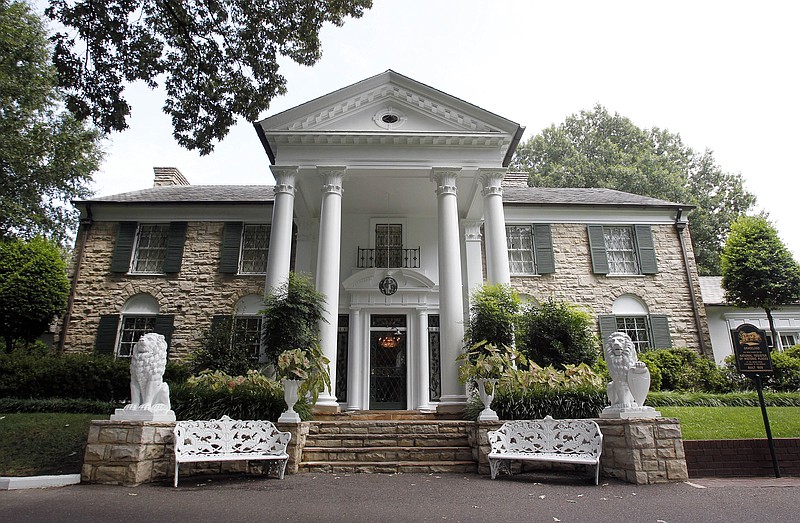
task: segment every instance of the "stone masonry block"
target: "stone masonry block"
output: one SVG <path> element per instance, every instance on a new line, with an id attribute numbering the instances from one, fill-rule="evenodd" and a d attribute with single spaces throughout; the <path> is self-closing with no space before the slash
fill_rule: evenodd
<path id="1" fill-rule="evenodd" d="M 107 459 L 109 450 L 109 445 L 101 444 L 87 444 L 84 456 L 84 462 L 101 462 Z"/>

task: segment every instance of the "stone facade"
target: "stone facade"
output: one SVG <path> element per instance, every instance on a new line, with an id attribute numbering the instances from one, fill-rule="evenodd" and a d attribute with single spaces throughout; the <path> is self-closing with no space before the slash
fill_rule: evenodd
<path id="1" fill-rule="evenodd" d="M 511 286 L 522 295 L 541 302 L 550 297 L 579 305 L 590 311 L 595 316 L 611 313 L 614 300 L 625 294 L 631 294 L 640 298 L 648 306 L 650 314 L 664 314 L 669 317 L 670 331 L 673 347 L 689 347 L 699 351 L 700 345 L 689 293 L 689 287 L 677 232 L 673 225 L 653 225 L 652 230 L 658 265 L 658 273 L 654 275 L 628 276 L 610 276 L 593 274 L 586 224 L 551 224 L 556 269 L 555 273 L 537 276 L 512 276 Z M 703 325 L 707 325 L 704 309 L 699 291 L 699 282 L 690 243 L 687 241 L 688 256 L 690 260 L 693 284 Z M 706 341 L 706 346 L 710 348 L 710 340 L 706 327 L 702 335 Z"/>
<path id="2" fill-rule="evenodd" d="M 183 359 L 199 347 L 203 330 L 209 328 L 213 316 L 219 314 L 231 314 L 238 300 L 248 294 L 263 295 L 264 275 L 229 275 L 218 272 L 223 222 L 188 222 L 181 271 L 174 275 L 153 276 L 149 275 L 114 274 L 109 271 L 117 230 L 117 222 L 94 222 L 89 231 L 80 276 L 75 291 L 72 314 L 65 341 L 65 352 L 89 352 L 93 350 L 100 316 L 104 314 L 119 314 L 126 301 L 138 293 L 149 293 L 159 302 L 161 314 L 174 314 L 174 329 L 170 346 L 170 357 Z"/>

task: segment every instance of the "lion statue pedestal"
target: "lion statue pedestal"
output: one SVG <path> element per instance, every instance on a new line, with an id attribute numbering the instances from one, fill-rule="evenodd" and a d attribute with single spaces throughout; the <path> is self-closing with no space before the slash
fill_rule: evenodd
<path id="1" fill-rule="evenodd" d="M 155 333 L 149 333 L 142 336 L 135 345 L 131 357 L 131 402 L 122 409 L 117 409 L 110 419 L 116 421 L 162 421 L 167 422 L 176 420 L 175 412 L 171 410 L 168 385 L 163 381 L 167 358 L 167 344 L 163 335 Z"/>
<path id="2" fill-rule="evenodd" d="M 607 385 L 607 395 L 611 404 L 602 411 L 600 418 L 626 419 L 631 418 L 652 418 L 659 417 L 661 413 L 650 407 L 644 405 L 650 387 L 650 375 L 646 365 L 638 360 L 635 347 L 627 334 L 623 332 L 614 332 L 607 338 L 604 348 L 604 355 L 612 381 Z"/>

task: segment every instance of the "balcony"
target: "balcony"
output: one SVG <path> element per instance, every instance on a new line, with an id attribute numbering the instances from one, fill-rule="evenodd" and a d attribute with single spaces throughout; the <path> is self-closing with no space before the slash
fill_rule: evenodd
<path id="1" fill-rule="evenodd" d="M 414 249 L 396 248 L 364 249 L 358 247 L 357 268 L 420 268 L 420 247 Z"/>

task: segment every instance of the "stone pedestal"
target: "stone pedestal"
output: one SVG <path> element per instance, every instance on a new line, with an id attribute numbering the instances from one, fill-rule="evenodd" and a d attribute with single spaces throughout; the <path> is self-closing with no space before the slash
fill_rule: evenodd
<path id="1" fill-rule="evenodd" d="M 131 409 L 115 409 L 115 413 L 109 417 L 111 421 L 138 421 L 161 422 L 176 422 L 176 416 L 173 410 L 158 411 Z"/>
<path id="2" fill-rule="evenodd" d="M 289 456 L 285 473 L 288 474 L 296 474 L 298 471 L 309 430 L 309 422 L 293 423 L 285 423 L 277 422 L 276 426 L 278 430 L 291 433 L 291 437 L 287 449 L 287 453 Z"/>

